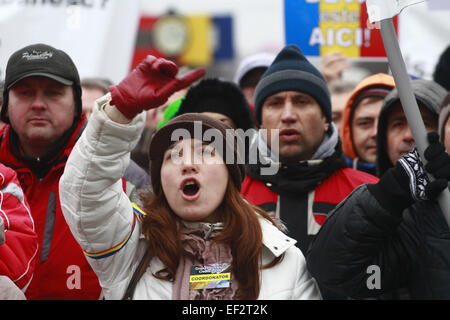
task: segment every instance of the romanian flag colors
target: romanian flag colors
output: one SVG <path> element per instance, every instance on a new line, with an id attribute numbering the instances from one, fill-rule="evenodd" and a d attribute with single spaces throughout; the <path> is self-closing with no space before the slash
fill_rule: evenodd
<path id="1" fill-rule="evenodd" d="M 177 16 L 179 20 L 178 23 L 171 21 L 167 23 L 170 19 L 166 19 L 170 14 L 157 17 L 153 16 L 142 16 L 140 20 L 139 29 L 136 41 L 136 46 L 131 68 L 132 69 L 149 54 L 159 57 L 171 59 L 180 65 L 191 66 L 207 66 L 216 61 L 221 60 L 230 60 L 234 58 L 233 30 L 233 20 L 231 16 L 212 16 L 200 14 L 183 16 Z"/>
<path id="2" fill-rule="evenodd" d="M 361 0 L 284 0 L 285 24 L 285 36 L 286 44 L 297 44 L 306 56 L 322 56 L 335 51 L 341 52 L 345 56 L 349 58 L 384 58 L 386 57 L 379 29 L 376 25 L 370 24 L 367 13 L 366 4 Z M 393 22 L 397 25 L 396 18 Z"/>

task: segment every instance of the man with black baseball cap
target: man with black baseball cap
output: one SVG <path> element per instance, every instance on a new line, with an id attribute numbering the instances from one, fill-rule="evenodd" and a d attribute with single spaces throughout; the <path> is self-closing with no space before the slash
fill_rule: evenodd
<path id="1" fill-rule="evenodd" d="M 35 272 L 26 292 L 27 299 L 98 299 L 101 291 L 97 278 L 87 261 L 81 249 L 73 237 L 62 215 L 59 202 L 59 180 L 64 170 L 66 161 L 83 129 L 86 124 L 85 116 L 81 113 L 81 90 L 79 74 L 73 61 L 65 52 L 44 44 L 34 44 L 16 51 L 10 58 L 7 64 L 3 95 L 4 101 L 1 113 L 1 120 L 8 124 L 0 129 L 0 162 L 16 170 L 19 179 L 31 208 L 31 212 L 36 225 L 39 243 L 39 248 Z"/>
<path id="2" fill-rule="evenodd" d="M 77 69 L 71 58 L 65 52 L 44 44 L 34 44 L 26 47 L 15 52 L 10 58 L 7 65 L 3 96 L 5 106 L 1 112 L 1 117 L 3 121 L 9 123 L 7 116 L 8 95 L 9 89 L 22 80 L 31 77 L 45 77 L 54 80 L 63 85 L 68 86 L 73 86 L 75 103 L 77 108 L 77 117 L 82 116 L 78 109 L 81 107 L 81 91 L 80 80 Z"/>

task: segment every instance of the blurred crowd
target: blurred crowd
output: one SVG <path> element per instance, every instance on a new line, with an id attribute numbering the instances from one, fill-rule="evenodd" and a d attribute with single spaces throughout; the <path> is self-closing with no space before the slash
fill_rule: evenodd
<path id="1" fill-rule="evenodd" d="M 241 60 L 232 79 L 204 77 L 204 69 L 176 65 L 170 60 L 149 56 L 119 84 L 103 78 L 81 78 L 69 54 L 45 44 L 33 44 L 11 54 L 1 84 L 0 167 L 0 299 L 58 300 L 71 299 L 450 299 L 450 250 L 449 229 L 437 199 L 450 180 L 450 46 L 441 55 L 431 79 L 409 79 L 427 132 L 426 162 L 418 155 L 414 140 L 394 78 L 387 73 L 366 74 L 362 79 L 342 77 L 355 66 L 338 51 L 322 57 L 319 68 L 313 65 L 296 45 L 287 45 L 277 53 L 259 52 Z M 206 137 L 198 147 L 193 140 L 169 140 L 170 134 L 181 127 L 194 135 L 197 122 L 202 133 L 211 128 L 221 133 L 221 145 L 229 146 L 225 132 L 229 129 L 245 131 L 244 151 L 209 150 Z M 168 157 L 177 147 L 221 157 L 222 164 L 177 163 Z M 191 281 L 193 267 L 221 269 L 211 274 L 232 274 L 222 285 L 208 279 L 201 288 Z M 370 286 L 371 266 L 379 268 L 381 274 Z M 245 161 L 224 163 L 230 153 Z M 274 165 L 275 171 L 265 175 L 264 170 Z M 186 151 L 177 156 L 186 160 Z"/>

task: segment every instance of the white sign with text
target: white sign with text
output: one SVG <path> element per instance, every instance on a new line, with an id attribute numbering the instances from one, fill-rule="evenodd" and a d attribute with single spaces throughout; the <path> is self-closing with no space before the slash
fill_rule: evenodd
<path id="1" fill-rule="evenodd" d="M 27 45 L 38 43 L 44 43 L 62 50 L 69 54 L 76 64 L 81 77 L 102 77 L 117 82 L 128 74 L 133 54 L 140 13 L 138 1 L 98 0 L 0 0 L 0 79 L 4 79 L 4 73 L 8 59 L 13 52 Z"/>

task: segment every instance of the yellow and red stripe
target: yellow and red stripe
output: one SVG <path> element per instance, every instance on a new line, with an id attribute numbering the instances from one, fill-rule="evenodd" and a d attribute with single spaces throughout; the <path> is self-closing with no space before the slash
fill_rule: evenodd
<path id="1" fill-rule="evenodd" d="M 133 221 L 132 225 L 131 230 L 125 239 L 121 242 L 113 247 L 103 251 L 95 253 L 91 253 L 83 250 L 84 254 L 88 257 L 92 258 L 93 259 L 102 259 L 113 255 L 122 249 L 127 243 L 131 237 L 135 228 L 136 224 L 136 214 L 133 214 Z M 138 212 L 138 216 L 140 216 L 142 211 L 142 213 L 144 213 L 140 208 L 133 203 L 132 203 L 134 213 L 138 208 L 141 212 Z"/>
<path id="2" fill-rule="evenodd" d="M 131 203 L 133 208 L 134 213 L 138 216 L 139 220 L 142 221 L 144 217 L 145 217 L 147 213 L 143 210 L 135 203 Z"/>

